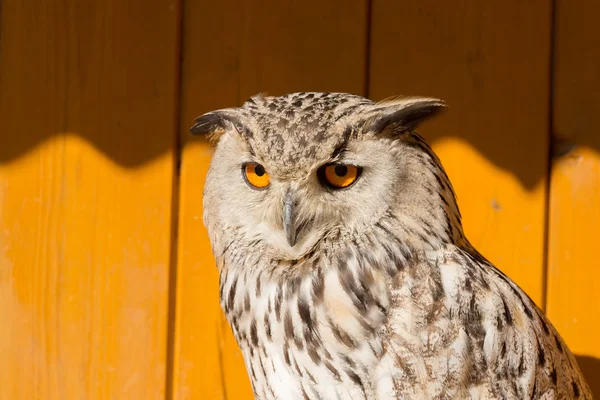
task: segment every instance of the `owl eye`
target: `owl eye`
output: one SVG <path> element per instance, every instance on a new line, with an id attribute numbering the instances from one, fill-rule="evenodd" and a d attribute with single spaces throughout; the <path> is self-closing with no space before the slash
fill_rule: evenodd
<path id="1" fill-rule="evenodd" d="M 263 166 L 257 163 L 247 163 L 242 166 L 242 172 L 245 179 L 249 186 L 255 189 L 263 189 L 267 187 L 270 183 L 270 178 L 268 174 Z"/>
<path id="2" fill-rule="evenodd" d="M 328 164 L 321 167 L 318 171 L 318 176 L 323 184 L 330 188 L 337 189 L 347 188 L 353 184 L 358 178 L 362 170 L 356 166 L 337 163 L 339 164 Z"/>

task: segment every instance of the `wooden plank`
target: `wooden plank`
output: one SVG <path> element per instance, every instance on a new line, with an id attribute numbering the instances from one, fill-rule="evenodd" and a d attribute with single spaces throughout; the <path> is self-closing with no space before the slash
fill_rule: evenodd
<path id="1" fill-rule="evenodd" d="M 432 0 L 409 2 L 382 0 L 373 3 L 373 10 L 370 79 L 370 96 L 379 99 L 398 94 L 435 96 L 445 99 L 450 107 L 445 115 L 423 126 L 422 132 L 439 155 L 456 189 L 467 235 L 480 251 L 524 288 L 537 304 L 542 304 L 543 293 L 544 245 L 548 133 L 549 64 L 551 17 L 550 2 L 539 0 L 524 2 L 518 0 L 481 2 L 476 1 L 444 3 Z"/>
<path id="2" fill-rule="evenodd" d="M 165 399 L 168 284 L 170 256 L 175 104 L 177 19 L 173 3 L 155 0 L 79 2 L 75 0 L 39 2 L 3 0 L 0 27 L 0 307 L 2 314 L 0 334 L 0 399 Z"/>
<path id="3" fill-rule="evenodd" d="M 600 66 L 600 38 L 596 29 L 596 17 L 600 12 L 600 3 L 592 0 L 575 2 L 557 2 L 556 16 L 553 132 L 555 140 L 555 158 L 552 168 L 550 192 L 548 304 L 548 314 L 577 357 L 596 397 L 600 397 L 600 346 L 597 331 L 600 327 L 600 262 L 596 253 L 600 222 L 600 81 L 598 74 Z"/>
<path id="4" fill-rule="evenodd" d="M 229 0 L 222 2 L 185 2 L 181 126 L 185 144 L 182 159 L 180 187 L 177 287 L 177 309 L 174 378 L 174 399 L 252 399 L 252 394 L 241 355 L 218 303 L 218 276 L 202 220 L 201 198 L 204 179 L 212 152 L 209 145 L 201 140 L 191 140 L 187 130 L 196 116 L 214 109 L 239 105 L 252 94 L 267 92 L 273 95 L 296 91 L 343 91 L 361 94 L 364 88 L 366 37 L 366 1 L 353 1 L 349 4 L 341 0 L 322 2 L 312 0 L 299 3 L 274 1 Z M 320 17 L 315 20 L 315 9 Z"/>

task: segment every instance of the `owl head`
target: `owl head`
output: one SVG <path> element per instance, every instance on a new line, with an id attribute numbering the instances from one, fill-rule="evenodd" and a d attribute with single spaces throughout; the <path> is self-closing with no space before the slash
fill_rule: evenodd
<path id="1" fill-rule="evenodd" d="M 436 240 L 452 240 L 456 233 L 451 225 L 461 225 L 451 186 L 437 158 L 421 137 L 414 132 L 418 124 L 440 111 L 445 105 L 439 99 L 406 97 L 376 102 L 354 95 L 335 93 L 296 93 L 278 97 L 254 96 L 240 107 L 213 111 L 198 118 L 191 131 L 196 134 L 209 134 L 216 144 L 204 191 L 204 220 L 209 232 L 215 255 L 221 255 L 231 243 L 269 253 L 278 259 L 297 260 L 317 246 L 326 243 L 331 246 L 353 239 L 383 219 L 392 217 L 415 234 L 405 239 L 417 242 L 425 235 L 429 245 L 435 246 Z"/>

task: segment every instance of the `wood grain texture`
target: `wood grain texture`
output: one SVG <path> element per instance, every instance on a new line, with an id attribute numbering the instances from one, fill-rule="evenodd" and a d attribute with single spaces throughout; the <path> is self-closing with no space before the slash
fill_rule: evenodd
<path id="1" fill-rule="evenodd" d="M 300 3 L 272 1 L 229 0 L 222 2 L 185 2 L 181 124 L 184 143 L 180 180 L 179 253 L 177 276 L 177 308 L 174 377 L 174 399 L 252 399 L 252 394 L 241 354 L 218 304 L 218 276 L 202 220 L 201 197 L 204 179 L 211 155 L 210 145 L 201 139 L 190 140 L 188 130 L 195 117 L 214 109 L 239 105 L 253 94 L 264 92 L 274 95 L 297 91 L 341 91 L 362 94 L 365 82 L 366 20 L 366 1 L 340 1 L 320 2 L 313 0 Z"/>
<path id="2" fill-rule="evenodd" d="M 550 2 L 540 0 L 525 2 L 515 0 L 483 2 L 470 1 L 443 3 L 436 1 L 403 2 L 381 0 L 373 2 L 370 80 L 370 98 L 379 99 L 398 94 L 435 96 L 447 100 L 449 107 L 446 114 L 423 126 L 421 130 L 440 157 L 456 189 L 467 235 L 479 250 L 527 291 L 537 304 L 541 304 L 543 296 L 544 244 L 548 140 L 548 110 L 551 21 Z"/>
<path id="3" fill-rule="evenodd" d="M 214 109 L 238 105 L 258 91 L 275 95 L 296 91 L 343 91 L 378 99 L 398 94 L 439 96 L 449 102 L 449 112 L 421 129 L 442 159 L 455 186 L 470 239 L 488 257 L 517 281 L 539 305 L 543 302 L 546 187 L 548 164 L 551 9 L 549 1 L 466 1 L 444 4 L 431 0 L 418 2 L 372 1 L 371 44 L 367 55 L 367 0 L 294 2 L 235 0 L 216 2 L 183 0 L 184 27 L 180 111 L 176 110 L 178 23 L 179 2 L 172 0 L 47 1 L 0 0 L 0 310 L 0 399 L 165 399 L 165 382 L 172 382 L 173 399 L 251 399 L 251 391 L 240 352 L 218 305 L 218 276 L 202 220 L 202 190 L 212 151 L 207 141 L 187 137 L 194 117 Z M 575 3 L 557 2 L 553 123 L 556 158 L 552 168 L 550 192 L 547 312 L 578 358 L 599 398 L 600 350 L 595 329 L 600 326 L 599 273 L 594 251 L 600 224 L 600 103 L 600 40 L 593 21 L 600 11 L 597 1 L 585 0 Z M 172 376 L 167 377 L 169 278 L 173 217 L 178 219 L 176 310 Z M 183 144 L 179 196 L 174 196 L 174 136 L 180 133 Z M 172 215 L 173 199 L 178 197 L 179 215 Z"/>
<path id="4" fill-rule="evenodd" d="M 575 2 L 558 2 L 556 12 L 554 98 L 553 127 L 555 158 L 552 168 L 550 194 L 548 297 L 548 312 L 551 319 L 574 352 L 580 356 L 580 363 L 596 396 L 600 398 L 600 348 L 597 331 L 600 326 L 600 262 L 597 256 L 597 244 L 600 231 L 600 79 L 598 73 L 600 66 L 600 39 L 596 27 L 596 17 L 600 12 L 600 3 L 592 0 Z"/>
<path id="5" fill-rule="evenodd" d="M 173 144 L 175 119 L 176 25 L 174 5 L 163 0 L 90 2 L 66 1 L 30 2 L 3 0 L 0 27 L 0 260 L 0 360 L 0 399 L 164 399 L 167 328 L 167 294 L 171 239 L 171 208 L 173 169 Z M 152 153 L 154 159 L 142 166 L 132 167 L 131 158 Z"/>

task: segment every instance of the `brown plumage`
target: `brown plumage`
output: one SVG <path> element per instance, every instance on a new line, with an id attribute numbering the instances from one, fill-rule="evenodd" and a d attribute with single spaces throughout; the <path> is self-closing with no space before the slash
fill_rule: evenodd
<path id="1" fill-rule="evenodd" d="M 454 192 L 437 156 L 414 130 L 418 123 L 439 111 L 444 103 L 436 99 L 398 98 L 378 103 L 357 96 L 325 93 L 299 93 L 278 97 L 255 96 L 239 108 L 215 111 L 198 118 L 193 133 L 212 133 L 217 145 L 205 186 L 205 219 L 220 272 L 220 300 L 242 350 L 256 399 L 423 399 L 428 398 L 591 399 L 591 395 L 572 354 L 544 315 L 518 286 L 481 256 L 464 236 Z"/>

